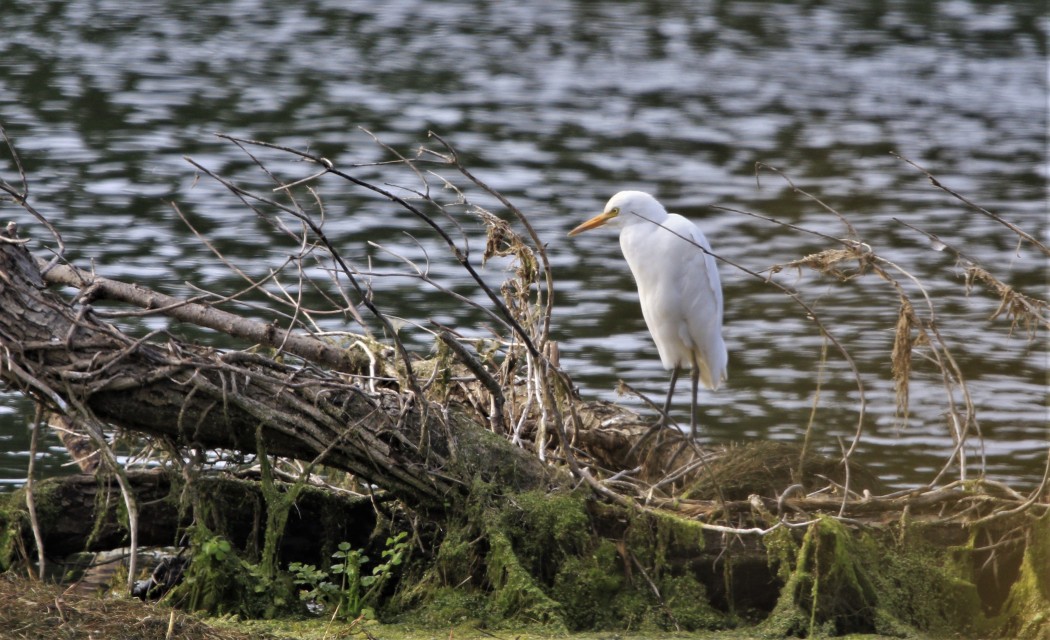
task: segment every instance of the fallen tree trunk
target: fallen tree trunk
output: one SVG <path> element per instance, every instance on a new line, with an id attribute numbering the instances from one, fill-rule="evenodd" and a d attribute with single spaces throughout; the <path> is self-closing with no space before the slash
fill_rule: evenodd
<path id="1" fill-rule="evenodd" d="M 247 351 L 224 352 L 170 340 L 164 345 L 128 336 L 93 315 L 90 294 L 73 306 L 47 288 L 32 257 L 10 227 L 3 233 L 0 253 L 0 345 L 8 355 L 0 370 L 5 382 L 59 411 L 88 413 L 99 421 L 145 434 L 169 437 L 183 446 L 221 448 L 291 457 L 339 468 L 381 486 L 417 507 L 441 509 L 464 490 L 474 474 L 526 490 L 551 482 L 556 474 L 520 449 L 510 447 L 500 439 L 484 437 L 479 428 L 454 410 L 445 414 L 393 392 L 370 392 L 335 373 L 306 366 L 293 366 Z"/>
<path id="2" fill-rule="evenodd" d="M 512 471 L 517 477 L 513 484 L 526 488 L 551 482 L 560 474 L 521 450 L 481 433 L 464 439 L 463 430 L 485 429 L 474 416 L 438 408 L 420 425 L 419 403 L 407 403 L 398 386 L 386 386 L 389 393 L 366 391 L 355 379 L 375 374 L 376 363 L 360 352 L 217 309 L 201 301 L 182 300 L 62 264 L 47 269 L 45 260 L 28 260 L 12 243 L 8 259 L 14 275 L 0 302 L 10 338 L 27 361 L 39 363 L 40 370 L 3 372 L 8 382 L 47 403 L 65 407 L 67 393 L 94 413 L 100 421 L 141 433 L 174 437 L 180 444 L 255 452 L 258 435 L 269 454 L 313 461 L 347 471 L 395 493 L 411 503 L 442 505 L 457 482 L 461 488 L 476 472 L 483 477 Z M 654 433 L 635 413 L 607 403 L 574 406 L 573 441 L 578 451 L 598 467 L 615 472 L 634 468 L 638 478 L 651 483 L 662 478 L 670 468 L 690 466 L 701 451 L 685 446 L 680 432 L 668 425 Z M 269 355 L 240 351 L 221 352 L 173 340 L 162 346 L 151 340 L 134 340 L 92 315 L 92 302 L 123 302 L 274 349 Z M 81 289 L 71 304 L 44 288 L 50 284 Z M 276 361 L 286 353 L 307 366 L 283 366 Z M 836 478 L 842 473 L 823 462 L 818 472 Z M 679 486 L 700 475 L 700 467 L 681 476 Z M 456 461 L 444 457 L 457 452 L 466 467 L 453 472 Z M 28 319 L 13 310 L 40 309 Z M 50 355 L 45 360 L 34 355 L 39 346 Z M 477 403 L 486 405 L 491 394 L 484 393 Z M 380 369 L 397 370 L 380 362 Z M 525 431 L 536 429 L 531 421 Z"/>
<path id="3" fill-rule="evenodd" d="M 44 480 L 36 489 L 44 546 L 51 560 L 60 565 L 63 558 L 82 552 L 104 551 L 128 546 L 127 524 L 120 512 L 121 500 L 116 482 L 91 475 L 78 474 Z M 374 500 L 367 496 L 338 494 L 319 487 L 306 487 L 297 497 L 296 504 L 281 538 L 280 557 L 283 564 L 293 561 L 321 564 L 340 542 L 348 541 L 357 548 L 365 547 L 377 521 Z M 195 478 L 192 490 L 209 502 L 205 524 L 210 530 L 226 537 L 238 548 L 259 551 L 264 545 L 267 504 L 258 482 L 251 479 L 212 474 Z M 164 470 L 128 471 L 127 476 L 141 510 L 139 541 L 142 546 L 163 547 L 186 546 L 180 534 L 192 524 L 194 511 L 180 506 L 180 488 Z"/>

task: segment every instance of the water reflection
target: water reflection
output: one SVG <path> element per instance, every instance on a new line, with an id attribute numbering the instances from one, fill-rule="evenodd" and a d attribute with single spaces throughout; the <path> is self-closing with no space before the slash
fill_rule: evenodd
<path id="1" fill-rule="evenodd" d="M 996 302 L 965 295 L 955 262 L 892 218 L 915 224 L 977 257 L 1007 282 L 1037 296 L 1045 292 L 1045 259 L 1016 247 L 1014 235 L 927 185 L 921 175 L 888 153 L 894 150 L 934 170 L 940 179 L 1046 239 L 1046 18 L 1043 3 L 906 2 L 770 3 L 712 2 L 624 3 L 364 2 L 246 0 L 235 3 L 13 2 L 0 43 L 0 118 L 21 149 L 39 207 L 64 231 L 76 261 L 171 293 L 185 293 L 185 280 L 220 292 L 240 286 L 187 231 L 168 204 L 172 199 L 217 246 L 256 274 L 279 262 L 289 249 L 266 225 L 213 185 L 196 183 L 183 155 L 248 184 L 265 184 L 248 159 L 210 134 L 220 131 L 318 150 L 339 163 L 370 163 L 385 157 L 357 127 L 364 126 L 407 153 L 433 128 L 445 134 L 475 171 L 528 212 L 548 246 L 560 289 L 555 329 L 565 363 L 586 395 L 611 399 L 617 377 L 659 398 L 666 380 L 637 308 L 633 286 L 612 234 L 566 240 L 564 233 L 621 188 L 643 188 L 701 223 L 718 253 L 755 271 L 828 246 L 814 237 L 708 207 L 712 204 L 755 211 L 840 238 L 842 223 L 767 171 L 755 185 L 756 160 L 786 170 L 800 186 L 846 214 L 875 250 L 922 278 L 938 301 L 939 324 L 960 360 L 978 403 L 989 468 L 994 475 L 1032 483 L 1041 471 L 1047 437 L 1045 340 L 1029 343 L 1004 320 L 990 321 Z M 796 439 L 809 418 L 823 342 L 804 310 L 739 270 L 723 267 L 731 373 L 728 388 L 703 397 L 707 438 L 718 441 L 761 437 Z M 910 426 L 896 427 L 887 351 L 897 317 L 893 289 L 874 279 L 844 286 L 809 276 L 795 282 L 858 360 L 870 403 L 862 456 L 901 483 L 927 481 L 949 452 L 939 380 L 927 369 L 913 386 Z M 445 255 L 438 243 L 381 202 L 339 182 L 324 180 L 330 235 L 359 263 L 396 264 L 365 244 L 371 240 L 419 258 L 423 251 L 401 233 L 411 230 L 431 258 Z M 834 356 L 827 364 L 816 426 L 821 447 L 833 453 L 855 430 L 857 393 L 848 366 Z M 377 297 L 399 315 L 471 327 L 483 321 L 410 280 L 376 279 Z M 25 452 L 25 404 L 8 396 L 13 411 L 0 415 L 7 451 Z M 359 178 L 405 184 L 412 178 L 362 166 Z M 461 272 L 437 263 L 434 272 L 451 286 L 466 286 Z M 426 349 L 430 338 L 408 327 L 406 337 Z M 275 171 L 303 172 L 291 162 L 276 162 Z"/>

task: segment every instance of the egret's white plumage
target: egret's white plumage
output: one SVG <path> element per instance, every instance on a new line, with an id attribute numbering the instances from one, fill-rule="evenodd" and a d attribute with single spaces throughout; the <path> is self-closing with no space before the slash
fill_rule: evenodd
<path id="1" fill-rule="evenodd" d="M 656 344 L 663 366 L 672 372 L 670 388 L 664 410 L 665 416 L 669 409 L 677 377 L 683 368 L 692 370 L 691 425 L 694 437 L 696 426 L 696 396 L 698 383 L 709 389 L 717 389 L 726 376 L 727 352 L 722 336 L 723 299 L 716 261 L 710 253 L 711 247 L 701 230 L 686 218 L 670 213 L 650 194 L 638 191 L 622 191 L 613 196 L 606 205 L 603 212 L 573 229 L 569 236 L 608 224 L 619 226 L 621 248 L 637 283 L 643 316 Z"/>

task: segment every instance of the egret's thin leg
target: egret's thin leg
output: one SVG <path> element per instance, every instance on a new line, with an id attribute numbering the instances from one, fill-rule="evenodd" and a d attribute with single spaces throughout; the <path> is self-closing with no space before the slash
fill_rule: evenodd
<path id="1" fill-rule="evenodd" d="M 697 436 L 697 411 L 698 389 L 700 374 L 700 370 L 694 355 L 693 363 L 693 367 L 691 371 L 691 397 L 690 416 L 691 436 L 694 440 Z"/>
<path id="2" fill-rule="evenodd" d="M 672 370 L 669 389 L 663 409 L 663 413 L 659 420 L 659 424 L 665 423 L 668 421 L 675 388 L 680 371 L 680 366 L 676 365 Z"/>
<path id="3" fill-rule="evenodd" d="M 627 460 L 631 460 L 635 454 L 648 439 L 668 423 L 669 419 L 669 413 L 674 391 L 680 371 L 680 369 L 677 365 L 672 371 L 670 383 L 670 388 L 661 415 L 658 419 L 640 439 L 638 439 L 628 452 L 625 458 Z"/>

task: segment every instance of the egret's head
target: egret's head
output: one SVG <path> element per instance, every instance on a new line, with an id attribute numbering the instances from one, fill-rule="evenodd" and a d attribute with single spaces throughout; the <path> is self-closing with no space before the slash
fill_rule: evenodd
<path id="1" fill-rule="evenodd" d="M 585 231 L 603 226 L 609 223 L 618 227 L 638 215 L 647 219 L 652 219 L 661 214 L 666 215 L 663 208 L 655 198 L 647 193 L 639 191 L 621 191 L 613 196 L 606 204 L 602 213 L 586 221 L 567 233 L 571 237 Z"/>

